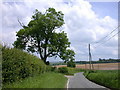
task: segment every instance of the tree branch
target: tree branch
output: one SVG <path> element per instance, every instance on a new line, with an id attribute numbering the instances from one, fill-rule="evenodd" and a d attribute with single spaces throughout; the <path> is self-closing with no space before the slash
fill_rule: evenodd
<path id="1" fill-rule="evenodd" d="M 19 21 L 19 18 L 18 21 L 20 25 L 20 26 L 24 27 L 25 25 Z"/>

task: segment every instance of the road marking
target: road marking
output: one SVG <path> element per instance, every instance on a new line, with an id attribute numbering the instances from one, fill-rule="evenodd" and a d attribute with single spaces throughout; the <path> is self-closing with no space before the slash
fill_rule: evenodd
<path id="1" fill-rule="evenodd" d="M 63 76 L 67 77 L 68 81 L 67 79 L 67 87 L 66 85 L 67 90 L 68 90 L 69 86 L 70 78 L 75 77 L 73 76 L 65 75 Z"/>
<path id="2" fill-rule="evenodd" d="M 69 86 L 68 88 L 69 83 L 69 79 L 68 78 L 67 85 L 67 90 L 68 90 Z"/>

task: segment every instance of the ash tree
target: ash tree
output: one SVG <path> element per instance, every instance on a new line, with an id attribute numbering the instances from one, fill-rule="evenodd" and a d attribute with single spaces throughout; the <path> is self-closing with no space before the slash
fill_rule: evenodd
<path id="1" fill-rule="evenodd" d="M 58 56 L 66 62 L 68 62 L 70 60 L 74 60 L 74 56 L 75 54 L 73 50 L 67 49 L 70 47 L 70 43 L 67 37 L 67 35 L 64 31 L 56 32 L 56 29 L 60 28 L 64 23 L 64 18 L 63 20 L 64 14 L 60 11 L 57 12 L 54 8 L 49 8 L 44 12 L 46 13 L 42 13 L 40 12 L 36 9 L 33 16 L 32 15 L 32 20 L 27 24 L 29 25 L 22 25 L 22 29 L 19 30 L 16 35 L 17 36 L 17 40 L 15 41 L 13 45 L 14 47 L 19 49 L 26 50 L 29 52 L 33 53 L 37 52 L 40 56 L 40 59 L 44 61 L 46 63 L 47 58 L 49 57 Z"/>

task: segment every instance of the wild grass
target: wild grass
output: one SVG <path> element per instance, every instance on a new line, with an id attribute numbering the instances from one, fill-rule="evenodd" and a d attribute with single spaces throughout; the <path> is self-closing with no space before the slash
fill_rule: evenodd
<path id="1" fill-rule="evenodd" d="M 4 85 L 3 88 L 65 88 L 66 82 L 67 84 L 67 80 L 66 76 L 65 78 L 63 74 L 51 72 L 48 72 L 46 73 L 32 77 L 29 77 L 25 79 L 20 81 L 21 82 L 16 82 L 9 84 Z"/>
<path id="2" fill-rule="evenodd" d="M 116 70 L 97 70 L 97 71 L 89 73 L 88 74 L 87 72 L 83 74 L 86 75 L 87 78 L 92 81 L 99 84 L 112 89 L 120 89 L 119 84 L 120 86 L 119 79 L 119 74 L 118 76 L 119 73 L 118 72 L 120 71 Z"/>

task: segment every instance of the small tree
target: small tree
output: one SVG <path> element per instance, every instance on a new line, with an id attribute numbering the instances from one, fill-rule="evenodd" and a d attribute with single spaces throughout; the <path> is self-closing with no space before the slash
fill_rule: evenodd
<path id="1" fill-rule="evenodd" d="M 101 57 L 100 59 L 99 57 L 99 61 L 102 61 Z"/>
<path id="2" fill-rule="evenodd" d="M 75 62 L 71 61 L 68 61 L 67 63 L 67 67 L 76 67 Z"/>
<path id="3" fill-rule="evenodd" d="M 54 8 L 48 8 L 45 13 L 42 13 L 37 10 L 36 9 L 34 16 L 33 14 L 32 19 L 27 26 L 22 26 L 23 28 L 18 31 L 16 37 L 17 35 L 17 39 L 13 44 L 15 48 L 18 48 L 23 50 L 27 50 L 29 52 L 33 52 L 31 53 L 37 52 L 40 56 L 41 60 L 43 60 L 46 64 L 46 61 L 48 57 L 58 56 L 66 62 L 70 59 L 69 58 L 73 59 L 74 54 L 73 56 L 71 53 L 75 54 L 74 53 L 74 51 L 66 48 L 70 47 L 70 42 L 68 41 L 67 34 L 63 31 L 62 31 L 58 33 L 57 34 L 56 29 L 60 28 L 64 23 L 63 16 L 65 15 L 60 11 L 57 12 Z"/>

